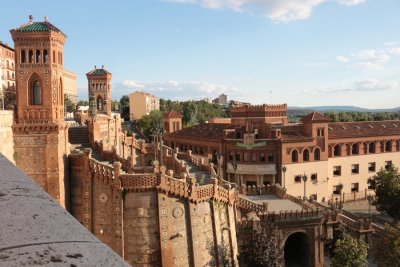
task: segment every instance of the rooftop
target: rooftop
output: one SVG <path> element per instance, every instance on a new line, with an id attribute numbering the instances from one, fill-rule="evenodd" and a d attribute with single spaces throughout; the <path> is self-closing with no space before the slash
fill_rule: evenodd
<path id="1" fill-rule="evenodd" d="M 165 118 L 181 118 L 184 116 L 178 112 L 174 110 L 170 110 L 172 111 L 167 112 L 162 116 Z"/>
<path id="2" fill-rule="evenodd" d="M 48 19 L 46 16 L 44 22 L 34 22 L 33 20 L 33 16 L 29 16 L 30 21 L 26 24 L 22 25 L 17 28 L 14 29 L 14 31 L 21 32 L 55 32 L 60 33 L 65 36 L 66 36 L 62 31 L 48 21 Z"/>
<path id="3" fill-rule="evenodd" d="M 400 135 L 400 121 L 370 121 L 354 122 L 350 122 L 328 123 L 329 139 L 346 138 L 360 137 L 379 136 L 383 136 Z"/>
<path id="4" fill-rule="evenodd" d="M 330 122 L 331 120 L 331 119 L 318 112 L 315 112 L 315 111 L 300 119 L 301 122 Z"/>
<path id="5" fill-rule="evenodd" d="M 98 67 L 96 66 L 94 66 L 94 69 L 86 74 L 86 75 L 101 76 L 109 74 L 112 74 L 103 68 L 105 67 L 103 65 L 101 69 L 96 68 Z"/>
<path id="6" fill-rule="evenodd" d="M 207 123 L 204 123 L 202 124 L 196 125 L 191 127 L 185 128 L 181 130 L 168 134 L 168 136 L 175 137 L 186 137 L 200 139 L 218 140 L 222 140 L 223 136 L 223 131 L 226 129 L 233 129 L 233 126 L 229 124 Z"/>

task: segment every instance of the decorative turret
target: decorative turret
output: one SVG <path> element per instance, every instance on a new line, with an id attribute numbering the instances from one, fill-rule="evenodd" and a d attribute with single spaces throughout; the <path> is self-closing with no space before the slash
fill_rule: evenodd
<path id="1" fill-rule="evenodd" d="M 97 113 L 101 113 L 111 115 L 111 82 L 112 74 L 104 69 L 104 65 L 100 70 L 95 65 L 93 70 L 86 74 L 88 81 L 88 85 L 89 103 L 92 115 L 94 115 Z"/>

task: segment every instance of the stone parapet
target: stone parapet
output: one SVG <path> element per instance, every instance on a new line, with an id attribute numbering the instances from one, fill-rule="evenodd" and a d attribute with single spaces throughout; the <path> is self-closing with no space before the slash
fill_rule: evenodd
<path id="1" fill-rule="evenodd" d="M 15 164 L 14 157 L 14 149 L 13 145 L 14 145 L 12 128 L 13 120 L 13 111 L 4 110 L 0 110 L 0 153 L 2 154 L 9 160 Z"/>
<path id="2" fill-rule="evenodd" d="M 14 166 L 4 157 L 0 156 L 0 178 L 1 182 L 0 187 L 0 222 L 4 227 L 0 227 L 0 266 L 31 266 L 35 265 L 48 266 L 62 265 L 67 266 L 129 266 L 123 259 L 95 237 L 46 193 L 31 179 Z"/>

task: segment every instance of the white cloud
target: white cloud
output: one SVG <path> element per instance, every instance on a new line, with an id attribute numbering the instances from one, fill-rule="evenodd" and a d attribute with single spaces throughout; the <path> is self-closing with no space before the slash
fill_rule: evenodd
<path id="1" fill-rule="evenodd" d="M 399 44 L 399 42 L 391 41 L 393 42 L 386 42 L 385 41 L 384 46 L 394 46 Z"/>
<path id="2" fill-rule="evenodd" d="M 390 47 L 392 48 L 388 48 L 387 51 L 391 54 L 396 55 L 400 55 L 400 47 Z"/>
<path id="3" fill-rule="evenodd" d="M 203 7 L 213 9 L 228 8 L 240 12 L 248 12 L 252 13 L 255 12 L 263 15 L 275 22 L 286 23 L 291 21 L 305 19 L 309 18 L 314 8 L 321 4 L 332 0 L 279 0 L 163 0 L 163 1 L 179 3 L 197 4 Z M 355 5 L 365 2 L 367 0 L 334 0 L 339 3 L 348 6 Z"/>
<path id="4" fill-rule="evenodd" d="M 370 49 L 366 50 L 362 50 L 357 53 L 356 56 L 361 60 L 367 61 L 380 64 L 385 63 L 390 59 L 390 56 L 388 55 L 383 51 L 378 51 L 373 49 Z"/>
<path id="5" fill-rule="evenodd" d="M 363 70 L 364 71 L 376 71 L 383 70 L 384 68 L 384 67 L 378 64 L 370 62 L 358 62 L 354 64 L 355 67 Z"/>
<path id="6" fill-rule="evenodd" d="M 400 84 L 397 80 L 389 81 L 382 81 L 375 79 L 363 79 L 365 80 L 360 80 L 353 83 L 349 85 L 333 85 L 323 88 L 315 90 L 304 90 L 299 93 L 312 94 L 332 94 L 343 93 L 356 92 L 363 93 L 367 92 L 388 91 L 396 91 L 400 90 Z"/>
<path id="7" fill-rule="evenodd" d="M 344 56 L 338 56 L 337 55 L 336 60 L 344 63 L 346 63 L 350 60 L 346 57 Z"/>
<path id="8" fill-rule="evenodd" d="M 128 94 L 137 91 L 143 91 L 151 93 L 157 96 L 162 98 L 175 99 L 198 99 L 206 97 L 215 97 L 222 93 L 232 93 L 237 94 L 238 90 L 234 87 L 227 86 L 214 84 L 208 82 L 200 81 L 187 81 L 183 82 L 175 81 L 144 81 L 126 80 L 121 83 L 117 83 L 112 87 L 119 92 L 124 91 L 124 94 Z"/>

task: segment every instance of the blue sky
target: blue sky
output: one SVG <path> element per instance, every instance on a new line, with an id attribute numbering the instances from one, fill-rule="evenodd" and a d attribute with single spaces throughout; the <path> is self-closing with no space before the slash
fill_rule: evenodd
<path id="1" fill-rule="evenodd" d="M 215 98 L 221 93 L 227 93 L 230 99 L 250 102 L 254 104 L 269 103 L 287 103 L 291 106 L 350 105 L 372 108 L 400 107 L 400 0 L 183 0 L 63 1 L 45 0 L 39 1 L 19 0 L 6 2 L 1 5 L 0 26 L 0 40 L 12 44 L 9 30 L 27 22 L 31 13 L 36 21 L 43 21 L 44 15 L 68 36 L 64 51 L 65 68 L 77 73 L 79 98 L 87 98 L 86 73 L 93 69 L 94 65 L 103 66 L 113 74 L 113 98 L 117 99 L 136 90 L 144 90 L 161 97 L 177 100 L 198 99 L 205 97 Z"/>

